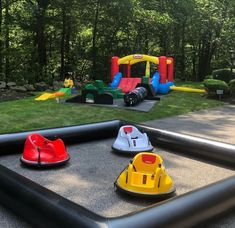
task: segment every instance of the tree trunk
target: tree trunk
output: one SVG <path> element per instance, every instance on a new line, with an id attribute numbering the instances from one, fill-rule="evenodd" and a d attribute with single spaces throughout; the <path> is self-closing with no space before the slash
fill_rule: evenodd
<path id="1" fill-rule="evenodd" d="M 185 35 L 186 19 L 182 24 L 181 43 L 181 49 L 180 47 L 181 51 L 180 60 L 179 59 L 180 63 L 180 73 L 181 77 L 183 80 L 187 80 L 185 76 L 185 43 L 186 45 L 185 39 Z"/>
<path id="2" fill-rule="evenodd" d="M 66 17 L 66 26 L 65 41 L 65 57 L 66 61 L 70 64 L 71 63 L 70 56 L 70 46 L 71 30 L 71 19 L 69 14 L 67 14 Z"/>
<path id="3" fill-rule="evenodd" d="M 64 79 L 66 72 L 67 71 L 72 69 L 67 69 L 70 65 L 70 46 L 71 28 L 71 19 L 68 11 L 71 10 L 64 4 L 62 8 L 62 26 L 61 45 L 61 79 Z"/>
<path id="4" fill-rule="evenodd" d="M 202 40 L 202 43 L 200 44 L 199 45 L 198 62 L 198 71 L 197 76 L 198 74 L 198 79 L 199 81 L 203 80 L 204 72 L 204 68 L 203 70 L 204 64 L 204 54 L 205 40 Z"/>
<path id="5" fill-rule="evenodd" d="M 46 55 L 46 47 L 45 28 L 45 16 L 46 10 L 49 4 L 49 1 L 42 0 L 38 0 L 38 8 L 36 14 L 36 31 L 37 49 L 38 55 L 39 73 L 39 80 L 43 79 L 44 74 L 44 70 L 46 66 L 47 62 Z"/>
<path id="6" fill-rule="evenodd" d="M 6 51 L 5 58 L 5 81 L 8 82 L 9 78 L 10 71 L 9 56 L 9 0 L 6 0 L 5 5 L 6 3 L 5 10 L 5 53 Z"/>
<path id="7" fill-rule="evenodd" d="M 176 72 L 178 72 L 174 75 L 178 75 L 180 76 L 179 68 L 180 69 L 178 58 L 179 60 L 180 58 L 179 54 L 180 52 L 180 35 L 178 31 L 179 31 L 179 27 L 177 23 L 175 23 L 172 29 L 173 31 L 173 49 L 172 53 L 174 53 L 174 66 Z"/>
<path id="8" fill-rule="evenodd" d="M 62 28 L 61 45 L 60 51 L 61 59 L 61 66 L 60 77 L 63 81 L 64 80 L 65 70 L 65 36 L 66 30 L 65 32 L 66 28 L 66 13 L 65 6 L 63 6 L 62 11 Z"/>
<path id="9" fill-rule="evenodd" d="M 2 56 L 3 48 L 3 44 L 2 35 L 3 37 L 2 30 L 2 23 L 3 19 L 2 10 L 2 0 L 0 0 L 0 78 L 2 77 L 3 71 L 3 54 Z"/>
<path id="10" fill-rule="evenodd" d="M 197 51 L 195 45 L 193 45 L 192 61 L 192 74 L 195 81 L 198 81 L 197 73 L 196 68 L 197 55 Z"/>
<path id="11" fill-rule="evenodd" d="M 148 54 L 149 50 L 149 42 L 148 35 L 148 31 L 146 28 L 145 33 L 145 39 L 144 44 L 145 42 L 144 48 L 145 46 L 144 50 L 145 48 L 145 53 Z"/>
<path id="12" fill-rule="evenodd" d="M 166 56 L 167 54 L 167 48 L 168 50 L 167 45 L 167 40 L 166 33 L 167 35 L 166 30 L 167 29 L 162 29 L 162 32 L 161 30 L 159 38 L 160 46 L 160 54 Z"/>
<path id="13" fill-rule="evenodd" d="M 96 4 L 95 15 L 93 27 L 93 31 L 92 46 L 92 77 L 95 81 L 97 74 L 96 76 L 97 68 L 97 49 L 96 45 L 97 39 L 97 30 L 99 14 L 100 2 L 100 0 L 98 0 Z"/>
<path id="14" fill-rule="evenodd" d="M 212 34 L 207 32 L 207 35 L 204 35 L 202 42 L 200 54 L 199 52 L 199 58 L 198 73 L 198 77 L 199 81 L 200 81 L 204 80 L 205 76 L 210 73 L 211 69 L 211 61 L 213 54 L 215 50 L 216 49 L 212 48 Z"/>

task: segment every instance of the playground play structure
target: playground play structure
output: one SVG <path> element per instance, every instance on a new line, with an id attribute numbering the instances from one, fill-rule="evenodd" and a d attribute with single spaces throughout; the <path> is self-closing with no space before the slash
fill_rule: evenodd
<path id="1" fill-rule="evenodd" d="M 158 57 L 151 56 L 145 55 L 136 54 L 124 57 L 120 59 L 116 56 L 112 57 L 111 74 L 111 78 L 112 82 L 109 87 L 105 87 L 102 80 L 96 80 L 94 85 L 88 83 L 82 91 L 81 90 L 81 95 L 76 96 L 66 100 L 66 102 L 73 103 L 87 103 L 88 98 L 93 98 L 91 103 L 100 104 L 113 104 L 113 98 L 121 98 L 124 96 L 125 103 L 129 106 L 135 105 L 145 99 L 153 99 L 157 93 L 166 94 L 169 92 L 171 84 L 173 86 L 173 81 L 174 63 L 173 58 L 168 58 L 164 56 Z M 146 61 L 146 68 L 144 77 L 131 77 L 131 65 L 139 62 L 143 62 Z M 159 72 L 154 73 L 153 77 L 150 79 L 150 63 L 159 64 Z M 123 74 L 119 71 L 119 67 L 122 63 L 126 65 L 126 77 L 123 77 Z M 137 87 L 145 87 L 140 90 L 136 91 Z"/>
<path id="2" fill-rule="evenodd" d="M 161 98 L 156 94 L 167 94 L 171 90 L 189 92 L 195 92 L 204 93 L 205 90 L 194 89 L 185 87 L 176 87 L 173 82 L 174 78 L 174 59 L 171 57 L 162 56 L 158 57 L 146 55 L 139 54 L 135 54 L 120 58 L 116 56 L 112 57 L 111 64 L 111 82 L 109 87 L 106 87 L 102 80 L 96 80 L 94 85 L 92 84 L 88 84 L 81 90 L 81 94 L 71 98 L 67 99 L 66 102 L 71 103 L 83 103 L 106 104 L 113 104 L 113 99 L 120 98 L 124 97 L 124 101 L 127 106 L 132 106 L 136 105 L 145 99 L 152 100 L 158 100 Z M 145 76 L 139 77 L 131 77 L 131 66 L 140 62 L 146 62 Z M 158 71 L 154 72 L 151 78 L 151 63 L 158 65 Z M 120 70 L 120 65 L 125 65 L 123 74 Z"/>
<path id="3" fill-rule="evenodd" d="M 127 106 L 133 106 L 139 103 L 145 99 L 152 100 L 158 100 L 161 98 L 155 95 L 160 94 L 167 94 L 170 90 L 179 91 L 190 92 L 205 93 L 205 90 L 189 88 L 187 87 L 178 87 L 174 86 L 174 59 L 171 57 L 162 56 L 158 57 L 139 54 L 133 54 L 135 55 L 130 55 L 120 58 L 116 56 L 112 57 L 111 64 L 111 82 L 109 87 L 105 86 L 102 80 L 96 80 L 94 85 L 92 84 L 88 84 L 81 90 L 81 94 L 66 100 L 66 102 L 73 103 L 83 103 L 106 104 L 113 104 L 113 99 L 119 98 L 123 98 Z M 36 100 L 44 101 L 45 100 L 72 94 L 74 89 L 74 84 L 72 79 L 68 78 L 64 82 L 64 87 L 65 87 L 54 93 L 44 93 L 35 99 Z M 131 66 L 141 62 L 146 62 L 145 76 L 131 77 Z M 158 70 L 151 75 L 151 63 L 157 65 L 158 65 Z M 124 65 L 124 72 L 119 71 L 120 65 Z"/>
<path id="4" fill-rule="evenodd" d="M 120 58 L 116 56 L 112 57 L 111 64 L 111 88 L 115 89 L 116 88 L 121 88 L 123 93 L 131 92 L 133 90 L 141 83 L 148 84 L 152 86 L 155 94 L 167 94 L 171 90 L 188 92 L 192 92 L 205 93 L 205 90 L 194 89 L 185 87 L 178 87 L 174 86 L 174 59 L 171 57 L 162 56 L 158 57 L 146 55 L 138 54 L 133 54 L 135 55 L 130 55 Z M 141 78 L 142 77 L 131 77 L 131 66 L 140 62 L 146 62 L 145 76 Z M 158 65 L 158 70 L 151 76 L 151 67 L 150 63 Z M 120 72 L 120 65 L 125 65 L 125 72 L 123 73 Z"/>
<path id="5" fill-rule="evenodd" d="M 74 83 L 72 79 L 69 78 L 64 80 L 64 88 L 62 88 L 58 91 L 53 93 L 49 93 L 47 92 L 40 95 L 39 97 L 35 98 L 35 100 L 40 101 L 44 101 L 50 99 L 56 98 L 57 97 L 61 97 L 66 95 L 70 95 L 72 94 L 72 90 L 74 86 Z"/>
<path id="6" fill-rule="evenodd" d="M 169 88 L 173 83 L 174 66 L 174 62 L 173 58 L 167 58 L 166 56 L 156 57 L 147 55 L 135 54 L 133 55 L 129 55 L 125 57 L 121 58 L 116 56 L 112 57 L 111 66 L 111 87 L 114 88 L 116 87 L 121 88 L 123 93 L 129 92 L 135 89 L 139 83 L 143 82 L 143 83 L 152 85 L 153 89 L 154 89 L 155 93 L 160 93 L 165 94 L 169 92 Z M 140 62 L 146 62 L 145 76 L 142 81 L 142 77 L 131 77 L 131 66 Z M 154 64 L 158 65 L 158 72 L 154 73 L 153 77 L 150 79 L 150 63 L 154 63 Z M 126 65 L 125 70 L 126 71 L 123 75 L 120 71 L 119 66 L 123 64 Z"/>
<path id="7" fill-rule="evenodd" d="M 94 84 L 86 84 L 86 85 L 81 91 L 81 95 L 78 95 L 73 97 L 66 100 L 67 103 L 84 103 L 105 104 L 109 104 L 109 105 L 113 104 L 113 99 L 120 98 L 121 94 L 121 89 L 111 89 L 110 87 L 106 87 L 103 81 L 101 80 L 96 80 Z"/>

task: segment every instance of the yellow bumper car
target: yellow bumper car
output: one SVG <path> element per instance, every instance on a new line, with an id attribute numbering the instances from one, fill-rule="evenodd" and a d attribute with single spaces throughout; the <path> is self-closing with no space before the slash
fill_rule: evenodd
<path id="1" fill-rule="evenodd" d="M 170 196 L 175 192 L 175 188 L 172 180 L 170 176 L 166 173 L 162 158 L 159 155 L 151 153 L 144 152 L 136 155 L 126 168 L 121 173 L 117 179 L 115 185 L 119 191 L 123 191 L 129 194 L 135 195 L 155 197 L 166 196 Z"/>

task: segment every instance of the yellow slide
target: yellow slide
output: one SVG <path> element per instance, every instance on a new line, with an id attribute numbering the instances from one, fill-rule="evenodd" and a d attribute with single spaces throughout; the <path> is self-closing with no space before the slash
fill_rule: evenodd
<path id="1" fill-rule="evenodd" d="M 172 86 L 169 88 L 173 91 L 181 91 L 186 92 L 201 93 L 206 93 L 206 90 L 202 89 L 197 89 L 186 87 L 180 87 Z"/>
<path id="2" fill-rule="evenodd" d="M 53 98 L 55 98 L 55 94 L 49 93 L 45 93 L 40 96 L 36 98 L 34 99 L 38 101 L 43 101 Z"/>

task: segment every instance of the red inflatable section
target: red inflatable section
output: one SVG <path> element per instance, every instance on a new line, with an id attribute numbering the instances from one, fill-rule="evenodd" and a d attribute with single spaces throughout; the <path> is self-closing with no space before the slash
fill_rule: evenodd
<path id="1" fill-rule="evenodd" d="M 141 78 L 122 78 L 118 86 L 118 88 L 121 88 L 123 93 L 126 93 L 131 91 L 135 89 L 138 83 L 141 83 Z"/>
<path id="2" fill-rule="evenodd" d="M 68 161 L 70 157 L 66 150 L 65 146 L 62 140 L 60 139 L 54 140 L 56 141 L 51 141 L 45 138 L 39 134 L 33 134 L 28 136 L 25 142 L 24 150 L 21 159 L 22 162 L 29 165 L 42 166 L 49 166 L 62 164 Z"/>

